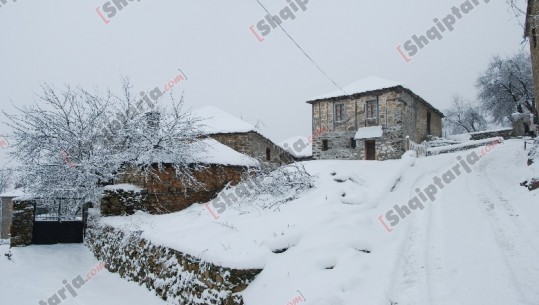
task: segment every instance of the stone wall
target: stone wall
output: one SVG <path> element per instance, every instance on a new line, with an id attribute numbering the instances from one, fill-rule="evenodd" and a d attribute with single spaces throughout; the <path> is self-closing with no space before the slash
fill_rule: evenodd
<path id="1" fill-rule="evenodd" d="M 12 221 L 12 215 L 13 203 L 12 201 L 13 197 L 4 197 L 0 198 L 0 210 L 1 208 L 0 215 L 1 215 L 0 222 L 0 239 L 8 239 L 10 236 L 10 229 Z"/>
<path id="2" fill-rule="evenodd" d="M 119 189 L 111 190 L 106 189 L 101 200 L 101 214 L 105 216 L 116 216 L 131 215 L 140 210 L 147 210 L 148 204 L 147 191 L 127 191 Z"/>
<path id="3" fill-rule="evenodd" d="M 239 152 L 259 160 L 279 164 L 288 164 L 294 161 L 293 156 L 288 152 L 259 134 L 254 132 L 249 132 L 247 133 L 212 134 L 210 137 L 227 146 Z M 270 160 L 267 159 L 267 152 L 268 148 L 270 153 Z"/>
<path id="4" fill-rule="evenodd" d="M 153 214 L 164 214 L 176 212 L 184 209 L 195 203 L 202 203 L 207 202 L 214 198 L 227 184 L 236 185 L 241 179 L 242 174 L 248 170 L 246 167 L 232 166 L 208 165 L 205 169 L 195 170 L 193 175 L 199 183 L 197 186 L 187 185 L 176 175 L 175 169 L 171 166 L 166 166 L 163 171 L 159 172 L 146 178 L 142 175 L 132 170 L 128 170 L 117 183 L 127 183 L 135 185 L 143 189 L 147 192 L 146 198 L 143 203 L 145 210 Z M 110 201 L 103 201 L 102 206 L 105 216 L 112 212 L 118 205 Z M 127 214 L 131 212 L 126 209 Z"/>
<path id="5" fill-rule="evenodd" d="M 227 305 L 244 305 L 242 297 L 238 293 L 246 289 L 249 285 L 262 270 L 258 269 L 242 270 L 221 267 L 193 256 L 165 247 L 154 244 L 140 237 L 140 232 L 127 233 L 99 223 L 98 216 L 91 213 L 85 242 L 99 261 L 104 262 L 107 269 L 112 272 L 118 273 L 121 277 L 137 282 L 155 292 L 158 296 L 172 304 L 183 304 L 196 305 L 200 304 Z"/>
<path id="6" fill-rule="evenodd" d="M 488 131 L 471 133 L 470 136 L 470 140 L 480 140 L 489 138 L 500 137 L 504 138 L 505 140 L 509 139 L 513 137 L 513 129 L 504 129 L 506 130 Z"/>
<path id="7" fill-rule="evenodd" d="M 32 202 L 24 201 L 13 201 L 13 213 L 11 229 L 11 247 L 18 247 L 27 246 L 31 244 L 32 240 L 33 229 L 34 213 L 34 206 Z"/>
<path id="8" fill-rule="evenodd" d="M 408 134 L 415 142 L 423 142 L 428 137 L 427 118 L 429 112 L 431 116 L 430 134 L 437 136 L 442 136 L 442 116 L 410 91 L 402 88 L 395 88 L 384 90 L 380 90 L 369 93 L 355 95 L 351 97 L 344 97 L 312 102 L 313 145 L 313 159 L 330 159 L 361 160 L 365 159 L 365 140 L 356 141 L 356 148 L 352 148 L 352 140 L 358 128 L 381 125 L 384 131 L 383 137 L 375 140 L 377 160 L 396 159 L 400 158 L 405 150 L 405 138 Z M 366 107 L 367 101 L 378 100 L 378 117 L 373 120 L 366 117 Z M 339 104 L 343 104 L 345 111 L 345 116 L 342 121 L 335 121 L 335 107 Z M 328 142 L 328 150 L 323 150 L 323 140 Z"/>

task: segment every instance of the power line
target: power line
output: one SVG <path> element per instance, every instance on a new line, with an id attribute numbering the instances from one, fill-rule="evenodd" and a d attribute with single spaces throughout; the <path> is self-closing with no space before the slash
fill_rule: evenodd
<path id="1" fill-rule="evenodd" d="M 273 14 L 269 12 L 269 10 L 259 1 L 261 0 L 256 0 L 261 7 L 262 7 L 278 26 L 286 35 L 301 51 L 316 68 L 341 91 L 346 95 L 349 95 L 327 74 L 315 61 L 299 44 L 282 26 L 281 23 L 283 22 L 279 22 L 275 19 Z"/>

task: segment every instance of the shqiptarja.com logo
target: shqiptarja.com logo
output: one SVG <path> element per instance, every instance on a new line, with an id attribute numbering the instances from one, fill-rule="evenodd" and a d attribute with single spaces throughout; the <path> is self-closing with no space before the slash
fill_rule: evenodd
<path id="1" fill-rule="evenodd" d="M 0 149 L 3 148 L 7 148 L 9 145 L 9 143 L 7 139 L 4 135 L 0 134 Z"/>

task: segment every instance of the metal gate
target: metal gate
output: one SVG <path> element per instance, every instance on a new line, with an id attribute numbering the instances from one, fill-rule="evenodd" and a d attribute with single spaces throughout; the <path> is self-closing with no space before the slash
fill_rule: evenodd
<path id="1" fill-rule="evenodd" d="M 87 210 L 86 204 L 82 210 L 83 215 L 79 216 L 66 217 L 61 215 L 60 210 L 60 207 L 56 213 L 52 213 L 47 209 L 38 207 L 34 204 L 34 218 L 33 227 L 32 244 L 41 245 L 46 245 L 64 243 L 82 243 L 84 238 L 85 221 Z"/>

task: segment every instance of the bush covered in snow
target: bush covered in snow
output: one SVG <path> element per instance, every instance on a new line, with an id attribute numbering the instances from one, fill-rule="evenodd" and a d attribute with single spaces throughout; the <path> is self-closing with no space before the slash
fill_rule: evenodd
<path id="1" fill-rule="evenodd" d="M 242 182 L 236 186 L 227 188 L 222 192 L 234 192 L 240 196 L 238 203 L 232 207 L 243 212 L 250 212 L 253 208 L 256 210 L 278 210 L 281 205 L 297 198 L 299 194 L 314 187 L 314 177 L 307 172 L 303 164 L 296 163 L 275 169 L 270 165 L 266 165 L 252 170 L 244 175 Z"/>

